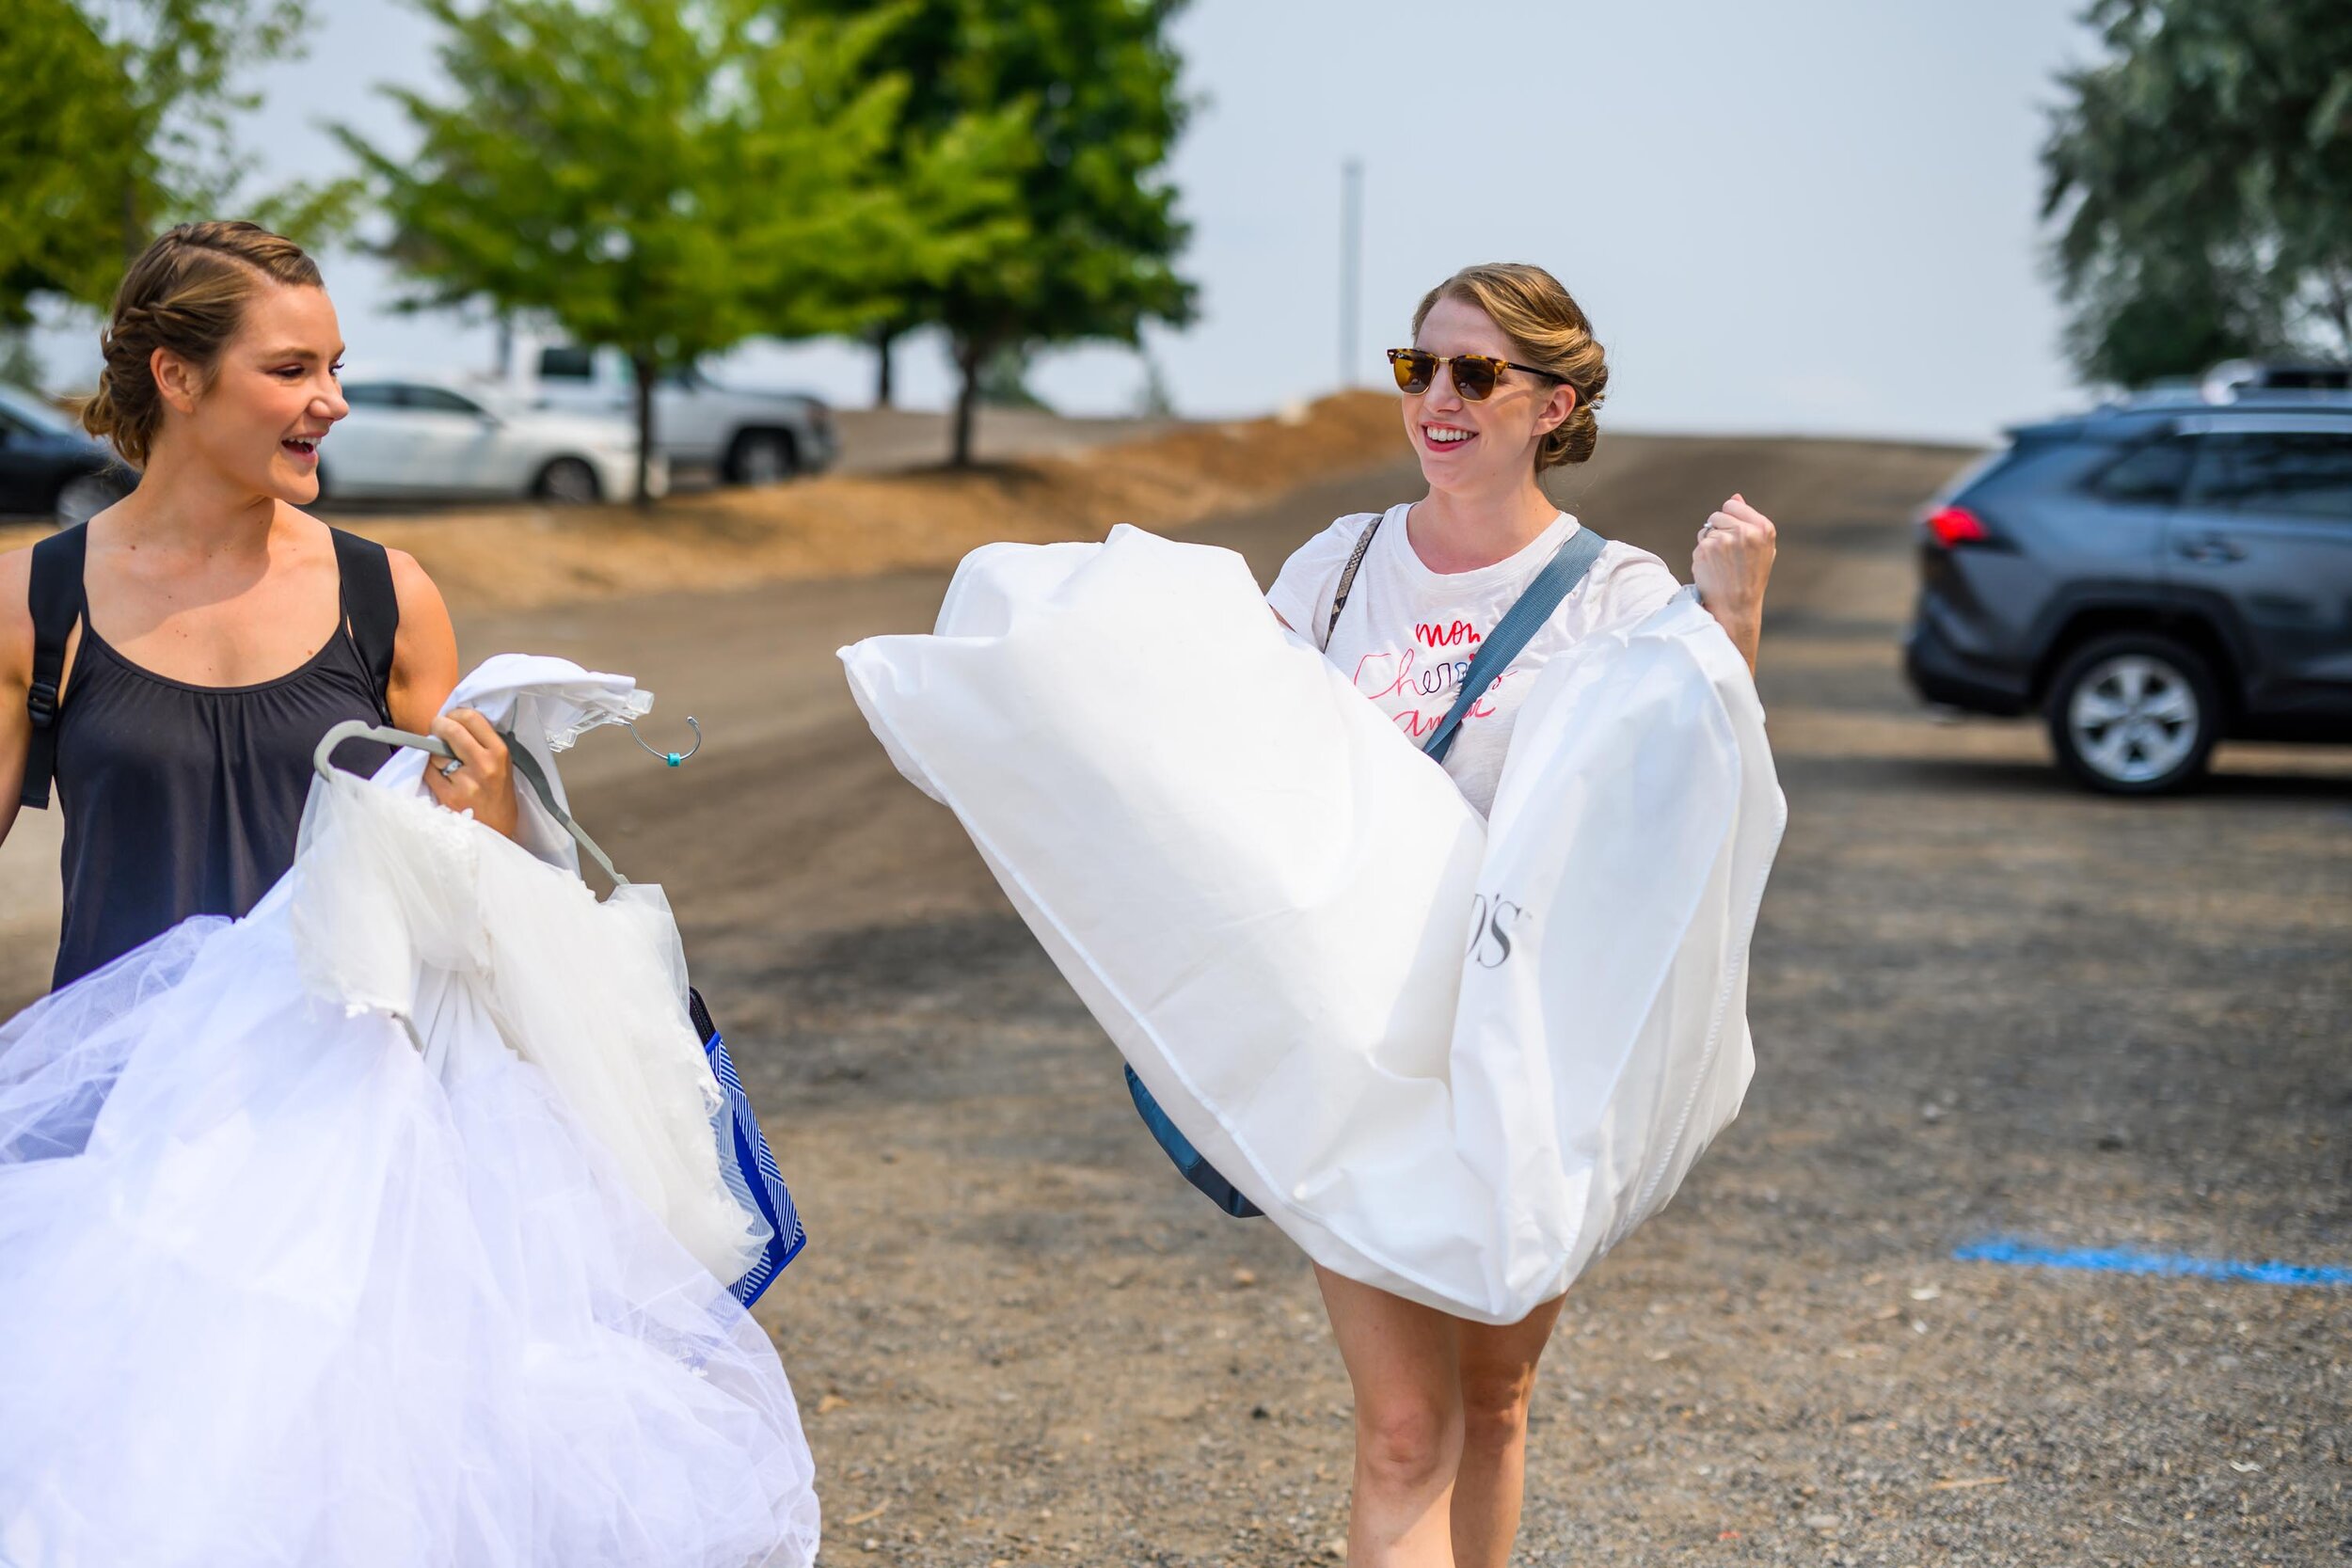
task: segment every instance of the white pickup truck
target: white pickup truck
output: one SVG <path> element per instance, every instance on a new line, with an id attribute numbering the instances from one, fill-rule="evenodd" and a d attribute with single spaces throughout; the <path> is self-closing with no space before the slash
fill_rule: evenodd
<path id="1" fill-rule="evenodd" d="M 795 393 L 739 390 L 723 387 L 691 370 L 667 374 L 655 386 L 655 443 L 673 467 L 712 471 L 722 483 L 743 484 L 770 483 L 828 467 L 837 456 L 837 440 L 829 407 L 815 397 Z M 523 376 L 513 389 L 542 406 L 635 415 L 630 364 L 618 351 L 556 344 L 529 349 L 516 356 Z"/>

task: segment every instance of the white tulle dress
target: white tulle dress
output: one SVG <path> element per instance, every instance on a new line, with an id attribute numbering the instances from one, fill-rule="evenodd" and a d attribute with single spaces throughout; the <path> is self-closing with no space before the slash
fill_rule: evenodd
<path id="1" fill-rule="evenodd" d="M 720 1101 L 686 1013 L 677 934 L 657 888 L 632 887 L 599 904 L 564 861 L 568 841 L 529 803 L 522 848 L 429 803 L 419 785 L 423 757 L 402 752 L 372 783 L 346 778 L 314 787 L 294 869 L 244 921 L 192 920 L 30 1008 L 0 1033 L 0 1561 L 17 1568 L 207 1565 L 806 1565 L 818 1548 L 813 1465 L 776 1351 L 725 1288 L 767 1238 L 723 1170 L 711 1121 Z M 644 711 L 631 683 L 550 659 L 493 659 L 451 698 L 507 724 L 543 761 L 582 729 Z"/>

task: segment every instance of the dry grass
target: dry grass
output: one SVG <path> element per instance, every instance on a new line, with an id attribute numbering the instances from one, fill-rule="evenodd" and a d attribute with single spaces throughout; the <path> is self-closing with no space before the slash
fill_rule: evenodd
<path id="1" fill-rule="evenodd" d="M 623 505 L 561 510 L 536 505 L 337 519 L 419 559 L 460 610 L 522 608 L 636 594 L 857 575 L 949 564 L 984 542 L 1096 538 L 1120 521 L 1162 531 L 1271 499 L 1305 482 L 1393 460 L 1405 451 L 1393 397 L 1359 391 L 1326 399 L 1295 417 L 1190 426 L 1144 439 L 956 472 L 933 469 L 882 475 L 838 475 L 756 489 L 713 491 L 675 499 L 645 512 Z M 45 530 L 0 530 L 0 549 L 29 543 Z"/>

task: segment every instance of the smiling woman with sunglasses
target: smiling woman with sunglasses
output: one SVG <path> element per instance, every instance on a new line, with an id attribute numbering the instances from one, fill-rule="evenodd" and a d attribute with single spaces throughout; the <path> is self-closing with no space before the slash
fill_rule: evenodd
<path id="1" fill-rule="evenodd" d="M 1581 308 L 1549 273 L 1529 264 L 1468 267 L 1429 293 L 1414 315 L 1414 346 L 1391 351 L 1406 430 L 1429 489 L 1419 501 L 1341 519 L 1287 561 L 1268 597 L 1279 618 L 1323 644 L 1327 657 L 1418 743 L 1444 722 L 1478 645 L 1582 526 L 1559 509 L 1537 484 L 1542 471 L 1593 455 L 1608 365 Z M 1527 1410 L 1538 1359 L 1562 1307 L 1556 1298 L 1514 1325 L 1492 1326 L 1452 1316 L 1318 1267 L 1316 1274 L 1357 1400 L 1357 1450 L 1348 1560 L 1354 1568 L 1502 1568 L 1520 1513 Z M 1682 588 L 1659 558 L 1613 541 L 1600 547 L 1582 578 L 1464 717 L 1442 764 L 1481 813 L 1490 810 L 1518 710 L 1542 664 L 1585 637 L 1647 618 Z M 1775 547 L 1773 524 L 1736 494 L 1702 525 L 1692 570 L 1705 605 L 1754 669 L 1763 598 Z"/>

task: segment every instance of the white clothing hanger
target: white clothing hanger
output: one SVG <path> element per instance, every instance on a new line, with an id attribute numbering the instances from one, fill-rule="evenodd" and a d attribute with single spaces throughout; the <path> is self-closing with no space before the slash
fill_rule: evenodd
<path id="1" fill-rule="evenodd" d="M 516 772 L 531 786 L 544 807 L 603 871 L 615 888 L 628 885 L 628 879 L 619 873 L 606 854 L 559 802 L 545 772 L 534 756 L 510 735 L 500 731 Z M 354 720 L 341 722 L 328 729 L 313 752 L 313 768 L 322 777 L 333 778 L 332 752 L 346 740 L 363 739 L 416 750 L 453 761 L 455 755 L 446 742 L 437 737 Z M 699 747 L 699 726 L 695 728 Z"/>

